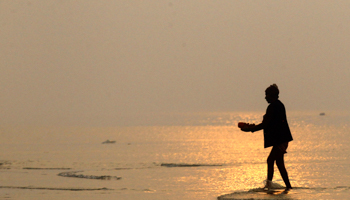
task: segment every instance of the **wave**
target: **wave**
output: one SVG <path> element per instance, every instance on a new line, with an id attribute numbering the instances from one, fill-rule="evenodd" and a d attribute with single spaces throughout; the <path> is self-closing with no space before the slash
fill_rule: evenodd
<path id="1" fill-rule="evenodd" d="M 69 170 L 72 168 L 43 168 L 29 167 L 25 167 L 21 169 L 32 170 Z"/>
<path id="2" fill-rule="evenodd" d="M 0 169 L 12 169 L 9 167 L 11 164 L 11 163 L 7 161 L 1 161 L 0 164 Z"/>
<path id="3" fill-rule="evenodd" d="M 116 170 L 130 170 L 135 168 L 113 168 Z"/>
<path id="4" fill-rule="evenodd" d="M 121 179 L 121 177 L 106 175 L 99 176 L 93 175 L 88 175 L 78 174 L 76 173 L 82 172 L 84 171 L 73 171 L 71 172 L 62 172 L 57 175 L 60 176 L 64 177 L 81 178 L 89 179 L 104 180 L 110 180 L 114 179 L 117 180 Z"/>
<path id="5" fill-rule="evenodd" d="M 215 164 L 190 164 L 174 163 L 163 163 L 159 166 L 168 167 L 195 167 L 210 166 L 210 167 L 217 166 L 221 166 L 223 165 Z"/>
<path id="6" fill-rule="evenodd" d="M 1 189 L 27 189 L 34 190 L 32 189 L 41 190 L 58 190 L 75 191 L 89 191 L 106 190 L 111 190 L 113 189 L 104 188 L 106 187 L 100 188 L 69 188 L 51 187 L 42 187 L 26 186 L 20 187 L 22 186 L 0 186 Z"/>

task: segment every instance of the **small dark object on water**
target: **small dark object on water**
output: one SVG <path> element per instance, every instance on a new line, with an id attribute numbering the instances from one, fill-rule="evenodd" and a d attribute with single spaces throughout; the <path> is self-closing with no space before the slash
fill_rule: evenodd
<path id="1" fill-rule="evenodd" d="M 102 144 L 113 144 L 117 142 L 115 141 L 111 141 L 107 139 L 106 141 L 102 142 Z"/>

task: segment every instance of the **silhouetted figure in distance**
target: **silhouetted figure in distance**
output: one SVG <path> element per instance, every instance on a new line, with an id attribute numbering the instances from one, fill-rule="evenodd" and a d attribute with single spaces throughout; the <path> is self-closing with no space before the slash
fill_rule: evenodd
<path id="1" fill-rule="evenodd" d="M 263 122 L 255 126 L 241 128 L 242 131 L 249 132 L 253 132 L 258 131 L 264 129 L 264 147 L 266 148 L 272 146 L 272 149 L 267 159 L 267 170 L 268 168 L 266 184 L 264 188 L 268 190 L 271 186 L 272 181 L 274 172 L 274 164 L 275 160 L 281 175 L 286 186 L 286 191 L 292 189 L 284 162 L 284 154 L 288 152 L 286 152 L 289 142 L 293 140 L 289 126 L 287 121 L 285 108 L 283 104 L 279 99 L 279 90 L 276 84 L 274 84 L 265 89 L 265 98 L 269 105 L 263 118 Z"/>

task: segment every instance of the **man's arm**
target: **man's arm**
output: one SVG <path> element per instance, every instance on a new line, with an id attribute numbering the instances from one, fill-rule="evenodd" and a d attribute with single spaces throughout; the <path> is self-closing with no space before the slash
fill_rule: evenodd
<path id="1" fill-rule="evenodd" d="M 270 105 L 267 110 L 265 115 L 264 115 L 262 123 L 259 124 L 253 127 L 248 127 L 244 129 L 240 129 L 243 131 L 248 132 L 253 132 L 261 130 L 265 128 L 272 120 L 272 113 L 273 109 Z"/>
<path id="2" fill-rule="evenodd" d="M 254 127 L 252 127 L 250 131 L 253 132 L 259 131 L 263 129 L 264 127 L 264 122 L 263 122 L 259 124 Z"/>

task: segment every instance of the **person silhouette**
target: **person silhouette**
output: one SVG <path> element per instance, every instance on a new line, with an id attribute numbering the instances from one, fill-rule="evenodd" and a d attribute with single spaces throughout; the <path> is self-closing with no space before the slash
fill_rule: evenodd
<path id="1" fill-rule="evenodd" d="M 289 191 L 292 187 L 290 183 L 287 171 L 285 167 L 284 160 L 284 154 L 287 153 L 288 143 L 293 140 L 289 126 L 287 120 L 285 108 L 283 103 L 279 99 L 279 90 L 276 84 L 272 84 L 265 91 L 265 98 L 269 105 L 263 118 L 263 121 L 259 124 L 254 126 L 250 126 L 242 127 L 241 130 L 247 132 L 253 132 L 258 131 L 263 129 L 264 135 L 264 148 L 271 147 L 272 145 L 272 149 L 267 159 L 267 177 L 266 184 L 264 188 L 265 190 L 269 190 L 271 187 L 274 171 L 274 163 L 275 161 L 286 187 L 285 191 Z"/>

